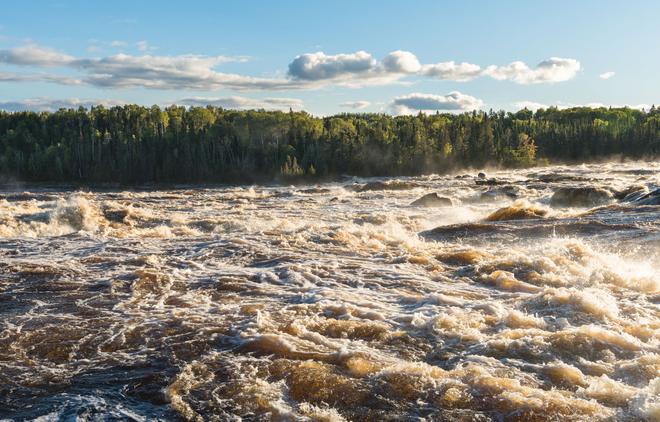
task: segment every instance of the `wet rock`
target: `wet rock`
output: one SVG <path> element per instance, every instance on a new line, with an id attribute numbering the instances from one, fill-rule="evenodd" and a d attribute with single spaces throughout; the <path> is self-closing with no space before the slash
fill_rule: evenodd
<path id="1" fill-rule="evenodd" d="M 487 179 L 479 178 L 481 179 L 476 179 L 475 182 L 478 185 L 488 185 L 492 186 L 493 185 L 497 185 L 499 182 L 494 178 Z"/>
<path id="2" fill-rule="evenodd" d="M 637 204 L 642 205 L 660 205 L 660 188 L 659 188 L 643 196 L 634 202 Z"/>
<path id="3" fill-rule="evenodd" d="M 486 174 L 482 172 L 480 172 L 477 177 L 479 178 L 477 179 L 486 179 Z"/>
<path id="4" fill-rule="evenodd" d="M 596 187 L 562 187 L 555 191 L 551 199 L 551 204 L 554 206 L 590 207 L 604 204 L 612 200 L 613 196 L 610 191 Z"/>
<path id="5" fill-rule="evenodd" d="M 567 181 L 588 181 L 589 179 L 581 176 L 553 173 L 531 173 L 526 176 L 532 178 L 544 183 L 549 183 Z"/>
<path id="6" fill-rule="evenodd" d="M 419 198 L 410 204 L 411 206 L 428 207 L 434 207 L 453 206 L 452 202 L 450 198 L 440 197 L 437 193 L 433 192 L 425 195 Z"/>
<path id="7" fill-rule="evenodd" d="M 402 181 L 396 181 L 383 182 L 379 181 L 375 182 L 371 182 L 361 186 L 356 189 L 359 192 L 373 191 L 394 190 L 406 190 L 413 189 L 420 186 L 417 184 L 412 182 Z"/>
<path id="8" fill-rule="evenodd" d="M 484 192 L 482 192 L 479 198 L 482 201 L 494 201 L 507 198 L 515 199 L 519 197 L 519 188 L 515 186 L 510 185 L 506 186 L 502 186 L 497 188 L 492 188 Z"/>
<path id="9" fill-rule="evenodd" d="M 614 195 L 615 198 L 624 202 L 631 202 L 636 200 L 648 193 L 648 189 L 643 185 L 634 185 L 620 191 L 615 192 Z"/>
<path id="10" fill-rule="evenodd" d="M 299 190 L 299 193 L 306 194 L 318 194 L 329 193 L 331 189 L 315 187 L 314 188 L 310 188 L 304 189 Z"/>
<path id="11" fill-rule="evenodd" d="M 105 219 L 111 222 L 121 223 L 125 223 L 125 220 L 129 212 L 125 209 L 113 209 L 107 208 L 103 210 L 103 215 Z"/>
<path id="12" fill-rule="evenodd" d="M 15 202 L 28 201 L 32 200 L 41 202 L 57 200 L 57 196 L 53 195 L 27 192 L 22 193 L 16 193 L 0 196 L 0 199 L 4 199 L 10 202 Z"/>

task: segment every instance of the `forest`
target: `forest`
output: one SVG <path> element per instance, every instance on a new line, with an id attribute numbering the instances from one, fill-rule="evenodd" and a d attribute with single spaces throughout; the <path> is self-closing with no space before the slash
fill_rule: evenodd
<path id="1" fill-rule="evenodd" d="M 242 111 L 211 107 L 151 106 L 126 105 L 108 108 L 101 106 L 45 112 L 0 112 L 0 181 L 46 181 L 50 182 L 139 184 L 152 183 L 223 183 L 310 180 L 346 175 L 375 176 L 441 173 L 468 167 L 498 166 L 520 167 L 559 162 L 575 163 L 612 158 L 652 158 L 660 155 L 660 109 L 653 107 L 646 111 L 627 108 L 587 108 L 523 110 L 514 113 L 501 111 L 478 111 L 460 114 L 443 113 L 396 117 L 384 114 L 342 114 L 326 117 L 315 117 L 305 112 L 252 110 Z"/>

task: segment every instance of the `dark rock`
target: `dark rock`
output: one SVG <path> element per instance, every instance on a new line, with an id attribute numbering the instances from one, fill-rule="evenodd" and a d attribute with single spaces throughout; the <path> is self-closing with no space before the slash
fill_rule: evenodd
<path id="1" fill-rule="evenodd" d="M 432 207 L 453 206 L 452 202 L 450 198 L 442 197 L 438 196 L 438 194 L 434 192 L 435 193 L 430 193 L 423 196 L 416 200 L 410 204 L 411 206 Z"/>
<path id="2" fill-rule="evenodd" d="M 488 191 L 482 192 L 479 198 L 482 201 L 494 201 L 500 199 L 508 198 L 515 199 L 519 197 L 519 188 L 511 185 L 507 185 L 496 188 L 490 188 Z"/>
<path id="3" fill-rule="evenodd" d="M 489 179 L 476 179 L 475 182 L 478 185 L 487 185 L 491 186 L 496 185 L 499 183 L 495 178 L 491 178 Z"/>
<path id="4" fill-rule="evenodd" d="M 634 201 L 638 199 L 644 195 L 648 193 L 648 189 L 643 185 L 634 185 L 620 191 L 615 192 L 614 195 L 615 198 L 624 202 L 629 202 Z"/>
<path id="5" fill-rule="evenodd" d="M 359 192 L 373 191 L 394 190 L 407 190 L 419 187 L 419 185 L 411 182 L 401 181 L 393 180 L 395 181 L 381 182 L 382 181 L 372 182 L 368 183 L 356 189 Z"/>
<path id="6" fill-rule="evenodd" d="M 555 191 L 550 201 L 553 206 L 591 207 L 604 204 L 610 202 L 613 198 L 611 191 L 596 187 L 562 187 Z"/>
<path id="7" fill-rule="evenodd" d="M 331 189 L 324 188 L 314 187 L 316 188 L 311 188 L 303 189 L 299 190 L 299 193 L 308 194 L 318 194 L 329 193 Z"/>
<path id="8" fill-rule="evenodd" d="M 660 205 L 660 188 L 658 188 L 635 201 L 636 204 L 643 205 Z"/>
<path id="9" fill-rule="evenodd" d="M 125 220 L 129 212 L 125 209 L 111 209 L 107 208 L 103 210 L 103 214 L 106 220 L 113 222 L 120 223 L 125 223 Z"/>
<path id="10" fill-rule="evenodd" d="M 477 177 L 480 179 L 486 179 L 486 174 L 482 172 L 480 172 Z"/>
<path id="11" fill-rule="evenodd" d="M 532 173 L 526 177 L 534 178 L 541 182 L 545 183 L 549 183 L 567 181 L 588 181 L 588 179 L 584 177 L 575 175 L 560 174 L 554 173 Z"/>

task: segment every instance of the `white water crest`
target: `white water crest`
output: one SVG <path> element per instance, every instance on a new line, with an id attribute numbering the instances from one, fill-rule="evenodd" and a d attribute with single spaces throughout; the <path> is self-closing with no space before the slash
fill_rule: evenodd
<path id="1" fill-rule="evenodd" d="M 489 172 L 481 179 L 472 171 L 459 174 L 396 178 L 351 179 L 311 186 L 184 187 L 163 189 L 85 190 L 32 186 L 0 190 L 0 419 L 76 420 L 236 420 L 323 421 L 439 420 L 451 421 L 660 420 L 660 353 L 660 162 L 633 162 Z M 412 207 L 411 202 L 432 192 L 449 200 Z"/>

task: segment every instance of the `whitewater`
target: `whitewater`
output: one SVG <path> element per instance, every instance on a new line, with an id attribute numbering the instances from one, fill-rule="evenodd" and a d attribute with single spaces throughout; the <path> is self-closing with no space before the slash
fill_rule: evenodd
<path id="1" fill-rule="evenodd" d="M 660 421 L 660 162 L 628 162 L 507 170 L 465 171 L 456 174 L 393 178 L 343 178 L 333 182 L 301 186 L 285 185 L 108 189 L 16 184 L 0 187 L 0 420 L 381 421 L 640 421 Z"/>

